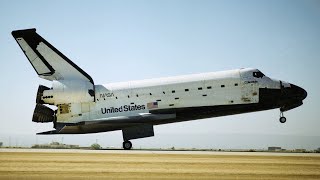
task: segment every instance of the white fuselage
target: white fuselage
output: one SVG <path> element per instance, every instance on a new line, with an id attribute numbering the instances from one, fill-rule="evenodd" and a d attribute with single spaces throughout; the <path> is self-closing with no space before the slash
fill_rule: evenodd
<path id="1" fill-rule="evenodd" d="M 122 117 L 137 116 L 145 113 L 149 113 L 152 110 L 194 107 L 216 106 L 225 105 L 231 105 L 257 103 L 259 102 L 259 88 L 280 89 L 279 81 L 273 80 L 265 76 L 261 78 L 253 77 L 252 74 L 259 70 L 253 69 L 238 69 L 234 70 L 173 77 L 116 83 L 95 86 L 95 102 L 83 103 L 74 103 L 70 104 L 70 113 L 61 113 L 58 107 L 57 122 L 71 123 L 75 123 L 92 120 L 96 121 L 100 119 L 103 120 L 114 117 Z"/>

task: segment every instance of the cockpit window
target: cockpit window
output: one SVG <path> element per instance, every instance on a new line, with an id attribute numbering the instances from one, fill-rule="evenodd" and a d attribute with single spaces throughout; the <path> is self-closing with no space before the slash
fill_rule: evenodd
<path id="1" fill-rule="evenodd" d="M 253 77 L 260 78 L 264 77 L 265 76 L 262 72 L 258 71 L 259 72 L 253 72 Z"/>

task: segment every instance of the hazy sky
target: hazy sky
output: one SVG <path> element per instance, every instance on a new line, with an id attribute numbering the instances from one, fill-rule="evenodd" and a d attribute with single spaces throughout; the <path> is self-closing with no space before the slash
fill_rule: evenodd
<path id="1" fill-rule="evenodd" d="M 148 138 L 134 141 L 142 146 L 167 134 L 187 135 L 179 139 L 169 138 L 162 140 L 172 144 L 178 144 L 181 140 L 190 142 L 196 147 L 203 147 L 205 143 L 192 138 L 196 133 L 210 137 L 216 134 L 259 135 L 272 135 L 320 136 L 320 122 L 318 117 L 320 97 L 319 89 L 320 47 L 320 1 L 272 0 L 261 1 L 257 0 L 247 1 L 185 1 L 172 0 L 120 1 L 24 1 L 2 0 L 0 4 L 0 52 L 1 100 L 0 141 L 8 142 L 8 135 L 29 135 L 52 129 L 52 124 L 38 124 L 31 122 L 33 111 L 35 106 L 36 92 L 39 84 L 51 86 L 50 82 L 39 78 L 11 35 L 12 30 L 31 28 L 37 28 L 37 32 L 94 78 L 96 84 L 206 72 L 248 67 L 258 68 L 269 77 L 283 80 L 305 88 L 309 94 L 303 106 L 285 113 L 287 123 L 279 124 L 279 109 L 275 110 L 165 125 L 155 127 L 156 139 Z M 119 142 L 119 147 L 122 142 L 121 131 L 91 135 L 80 135 L 80 139 L 100 137 L 100 141 L 106 142 L 115 137 Z M 309 143 L 320 148 L 320 140 L 316 139 Z M 259 138 L 248 142 L 243 142 L 243 146 L 257 143 Z M 303 142 L 298 139 L 294 143 L 303 148 Z M 235 140 L 227 138 L 225 143 L 232 144 Z M 77 140 L 77 135 L 71 137 Z"/>

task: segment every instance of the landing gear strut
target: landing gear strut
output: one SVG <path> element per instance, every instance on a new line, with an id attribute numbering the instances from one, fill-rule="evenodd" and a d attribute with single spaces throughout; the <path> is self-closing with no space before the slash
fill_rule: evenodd
<path id="1" fill-rule="evenodd" d="M 124 141 L 123 144 L 123 149 L 128 150 L 130 150 L 132 147 L 132 143 L 129 141 Z"/>
<path id="2" fill-rule="evenodd" d="M 280 119 L 278 120 L 282 123 L 285 123 L 286 121 L 286 117 L 283 116 L 283 112 L 281 110 L 280 115 Z"/>

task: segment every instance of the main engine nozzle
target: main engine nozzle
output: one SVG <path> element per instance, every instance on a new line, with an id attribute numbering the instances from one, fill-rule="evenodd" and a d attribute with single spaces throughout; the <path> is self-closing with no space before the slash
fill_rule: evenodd
<path id="1" fill-rule="evenodd" d="M 32 120 L 33 122 L 42 123 L 53 122 L 55 118 L 54 111 L 48 107 L 44 105 L 40 104 L 36 104 L 36 105 L 33 116 Z"/>
<path id="2" fill-rule="evenodd" d="M 38 104 L 45 104 L 45 102 L 41 99 L 43 95 L 43 93 L 45 90 L 49 90 L 51 89 L 47 87 L 42 85 L 39 85 L 37 93 L 36 102 Z"/>

